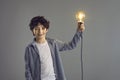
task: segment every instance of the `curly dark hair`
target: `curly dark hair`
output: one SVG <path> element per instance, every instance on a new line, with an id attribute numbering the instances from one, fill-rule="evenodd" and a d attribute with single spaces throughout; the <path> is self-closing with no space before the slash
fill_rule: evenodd
<path id="1" fill-rule="evenodd" d="M 39 25 L 37 24 L 41 24 L 47 29 L 49 29 L 49 23 L 50 23 L 46 18 L 45 20 L 44 16 L 35 16 L 37 17 L 33 17 L 31 20 L 29 25 L 30 29 L 31 30 L 32 30 L 37 26 Z"/>

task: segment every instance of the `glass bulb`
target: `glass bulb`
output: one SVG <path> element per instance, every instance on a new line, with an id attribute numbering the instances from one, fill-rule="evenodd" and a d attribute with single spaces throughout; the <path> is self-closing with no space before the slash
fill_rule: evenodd
<path id="1" fill-rule="evenodd" d="M 82 11 L 80 11 L 76 13 L 76 18 L 78 22 L 84 22 L 85 18 L 85 13 Z"/>

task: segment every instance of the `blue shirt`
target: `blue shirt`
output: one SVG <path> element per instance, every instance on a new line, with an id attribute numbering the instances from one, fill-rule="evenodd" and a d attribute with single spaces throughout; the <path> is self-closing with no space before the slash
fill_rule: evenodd
<path id="1" fill-rule="evenodd" d="M 65 43 L 61 41 L 48 38 L 46 38 L 49 46 L 50 48 L 52 58 L 53 62 L 53 65 L 56 77 L 56 80 L 66 80 L 62 64 L 61 59 L 59 54 L 61 50 L 62 51 L 71 50 L 75 48 L 77 44 L 80 40 L 81 34 L 82 33 L 77 31 L 74 36 L 72 40 L 70 42 L 66 43 Z M 26 48 L 25 53 L 25 74 L 26 80 L 41 80 L 41 75 L 40 77 L 41 71 L 41 63 L 40 59 L 39 55 L 40 56 L 36 45 L 35 44 L 34 40 L 33 42 L 29 44 Z"/>

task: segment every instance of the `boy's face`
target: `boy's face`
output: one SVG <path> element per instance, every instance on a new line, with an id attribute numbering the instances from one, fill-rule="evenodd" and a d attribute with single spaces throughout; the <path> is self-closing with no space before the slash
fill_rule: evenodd
<path id="1" fill-rule="evenodd" d="M 38 27 L 37 25 L 33 30 L 33 35 L 38 39 L 45 39 L 46 35 L 47 31 L 48 33 L 48 29 L 46 29 L 43 25 L 39 24 L 38 23 Z"/>

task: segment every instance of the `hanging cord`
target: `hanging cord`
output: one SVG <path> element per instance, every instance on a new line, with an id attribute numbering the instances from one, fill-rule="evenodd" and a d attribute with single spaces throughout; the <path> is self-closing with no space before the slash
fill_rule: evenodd
<path id="1" fill-rule="evenodd" d="M 82 34 L 84 33 L 81 33 L 81 54 L 80 52 L 81 56 L 80 54 L 81 58 L 81 80 L 83 80 L 83 35 Z"/>
<path id="2" fill-rule="evenodd" d="M 81 49 L 80 56 L 81 68 L 81 80 L 83 80 L 83 32 L 81 32 Z M 78 22 L 78 27 L 82 27 L 81 26 L 83 23 L 82 22 Z"/>
<path id="3" fill-rule="evenodd" d="M 83 80 L 83 76 L 84 78 L 83 73 L 83 31 L 81 31 L 81 44 L 80 48 L 81 46 L 80 51 L 80 56 L 81 68 L 81 80 Z M 80 29 L 82 24 L 84 23 L 82 22 L 78 22 L 78 31 Z M 82 30 L 82 29 L 81 28 L 81 30 Z"/>

